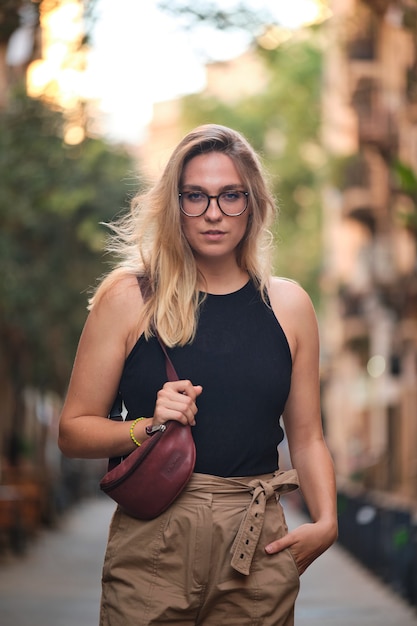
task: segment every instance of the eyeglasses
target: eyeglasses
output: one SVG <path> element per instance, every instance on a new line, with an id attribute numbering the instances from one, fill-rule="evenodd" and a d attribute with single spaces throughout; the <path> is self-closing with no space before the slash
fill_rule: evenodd
<path id="1" fill-rule="evenodd" d="M 216 199 L 218 207 L 223 214 L 227 216 L 238 216 L 244 213 L 248 205 L 248 199 L 249 193 L 245 191 L 229 190 L 216 195 L 210 195 L 201 191 L 188 191 L 179 193 L 180 210 L 188 217 L 198 217 L 203 215 L 209 209 L 211 199 Z"/>

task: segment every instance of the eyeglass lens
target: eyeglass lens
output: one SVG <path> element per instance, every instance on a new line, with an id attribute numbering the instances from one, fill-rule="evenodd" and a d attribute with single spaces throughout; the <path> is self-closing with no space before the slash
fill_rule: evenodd
<path id="1" fill-rule="evenodd" d="M 244 212 L 247 206 L 247 202 L 248 192 L 232 190 L 223 192 L 217 196 L 212 196 L 200 191 L 188 191 L 180 193 L 180 205 L 182 210 L 186 215 L 193 216 L 200 216 L 209 208 L 211 198 L 216 198 L 218 206 L 223 213 L 230 216 L 237 216 Z"/>

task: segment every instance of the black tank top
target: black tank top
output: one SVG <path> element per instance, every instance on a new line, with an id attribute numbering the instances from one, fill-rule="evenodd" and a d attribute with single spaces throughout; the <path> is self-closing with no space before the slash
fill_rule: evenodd
<path id="1" fill-rule="evenodd" d="M 284 439 L 280 419 L 290 390 L 292 363 L 289 346 L 284 333 L 271 308 L 264 303 L 254 284 L 250 281 L 242 289 L 227 295 L 207 295 L 201 306 L 197 334 L 192 344 L 167 350 L 181 380 L 188 379 L 195 385 L 202 384 L 203 392 L 197 399 L 196 425 L 192 429 L 197 451 L 195 471 L 224 477 L 257 475 L 275 471 L 278 466 L 278 444 Z M 164 356 L 156 338 L 152 338 L 147 342 L 142 334 L 126 361 L 120 384 L 121 393 L 128 412 L 127 419 L 153 415 L 157 392 L 166 380 Z"/>

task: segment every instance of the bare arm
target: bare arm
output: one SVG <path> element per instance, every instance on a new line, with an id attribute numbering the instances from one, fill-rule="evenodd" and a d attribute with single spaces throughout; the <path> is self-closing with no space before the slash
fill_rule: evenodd
<path id="1" fill-rule="evenodd" d="M 129 432 L 131 423 L 110 421 L 107 417 L 117 392 L 125 360 L 135 343 L 140 333 L 138 322 L 143 304 L 136 277 L 128 276 L 119 281 L 92 310 L 87 319 L 79 344 L 67 395 L 61 415 L 59 433 L 59 446 L 66 456 L 84 458 L 103 458 L 127 454 L 135 448 Z M 174 383 L 167 383 L 158 394 L 154 415 L 136 425 L 134 434 L 138 441 L 146 440 L 145 427 L 148 423 L 163 423 L 171 419 L 193 424 L 196 411 L 195 399 L 201 391 L 201 387 L 195 387 L 188 381 L 179 381 Z"/>
<path id="2" fill-rule="evenodd" d="M 312 524 L 304 525 L 293 531 L 283 538 L 266 547 L 267 552 L 273 553 L 290 546 L 301 574 L 310 563 L 333 543 L 337 535 L 336 492 L 333 464 L 323 436 L 320 405 L 319 366 L 319 341 L 316 317 L 310 300 L 305 292 L 296 284 L 284 281 L 274 281 L 271 290 L 271 301 L 273 308 L 285 331 L 291 347 L 293 362 L 291 389 L 283 417 L 293 466 L 299 475 L 301 489 L 312 519 Z"/>

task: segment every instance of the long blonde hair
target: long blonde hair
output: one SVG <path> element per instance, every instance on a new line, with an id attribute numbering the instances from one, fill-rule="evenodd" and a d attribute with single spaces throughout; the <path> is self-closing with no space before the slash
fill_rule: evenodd
<path id="1" fill-rule="evenodd" d="M 198 311 L 201 300 L 199 276 L 193 253 L 182 231 L 178 194 L 185 165 L 195 156 L 211 152 L 221 152 L 231 158 L 249 194 L 249 217 L 246 232 L 236 251 L 237 263 L 243 269 L 247 271 L 264 296 L 267 282 L 271 272 L 271 258 L 272 236 L 269 230 L 275 215 L 275 202 L 269 190 L 260 160 L 254 150 L 241 134 L 224 126 L 208 124 L 196 128 L 185 136 L 174 150 L 159 180 L 147 192 L 139 194 L 132 200 L 130 213 L 111 226 L 113 233 L 108 249 L 118 254 L 121 260 L 113 271 L 102 281 L 90 302 L 91 309 L 110 287 L 124 274 L 145 275 L 151 288 L 145 303 L 141 320 L 147 339 L 151 336 L 153 327 L 157 328 L 160 336 L 168 346 L 184 345 L 192 340 L 195 334 L 198 320 Z"/>

